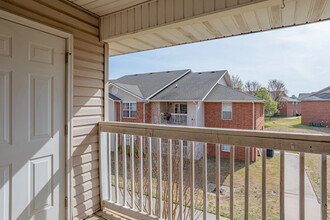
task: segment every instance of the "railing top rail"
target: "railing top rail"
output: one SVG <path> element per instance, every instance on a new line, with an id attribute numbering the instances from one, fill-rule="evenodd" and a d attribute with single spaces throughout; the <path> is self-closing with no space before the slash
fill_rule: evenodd
<path id="1" fill-rule="evenodd" d="M 330 154 L 330 135 L 322 134 L 287 133 L 283 132 L 264 131 L 233 129 L 212 128 L 202 127 L 196 127 L 168 125 L 150 124 L 119 122 L 99 122 L 99 128 L 101 132 L 106 132 L 119 133 L 142 136 L 164 138 L 181 140 L 203 142 L 219 144 L 225 144 L 241 146 L 246 146 L 272 149 L 311 153 L 326 154 Z"/>

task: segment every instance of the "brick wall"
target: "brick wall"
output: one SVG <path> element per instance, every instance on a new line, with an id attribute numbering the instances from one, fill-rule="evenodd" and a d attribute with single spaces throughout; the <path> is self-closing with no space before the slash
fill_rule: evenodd
<path id="1" fill-rule="evenodd" d="M 232 103 L 232 120 L 222 120 L 221 113 L 222 115 L 222 103 L 205 103 L 204 107 L 205 121 L 205 127 L 227 128 L 240 129 L 253 129 L 253 103 Z M 264 103 L 256 103 L 254 113 L 255 111 L 255 118 L 254 122 L 256 130 L 264 130 Z M 235 148 L 235 159 L 245 159 L 245 148 L 237 146 Z M 215 156 L 215 144 L 208 144 L 208 156 Z M 250 152 L 250 158 L 252 162 L 256 160 L 257 150 L 258 149 L 254 148 L 254 154 L 255 156 L 253 160 L 252 155 L 253 150 L 251 147 Z M 221 151 L 221 157 L 229 158 L 229 152 Z"/>
<path id="2" fill-rule="evenodd" d="M 137 102 L 137 114 L 136 118 L 126 118 L 122 117 L 122 122 L 143 123 L 143 112 L 144 114 L 143 106 L 144 102 Z M 145 106 L 146 115 L 145 118 L 145 123 L 151 123 L 151 103 L 146 103 Z M 120 117 L 123 115 L 122 110 L 120 106 L 121 105 L 118 101 L 116 104 L 116 108 L 117 112 L 116 121 L 120 121 Z"/>
<path id="3" fill-rule="evenodd" d="M 280 107 L 279 105 L 280 115 L 276 114 L 276 116 L 287 117 L 296 116 L 296 109 L 300 115 L 301 112 L 301 102 L 298 102 L 298 106 L 296 106 L 296 101 L 292 107 L 292 102 L 281 102 Z"/>
<path id="4" fill-rule="evenodd" d="M 322 122 L 326 126 L 330 126 L 330 101 L 302 101 L 301 104 L 302 124 L 309 124 L 309 122 L 319 123 Z"/>

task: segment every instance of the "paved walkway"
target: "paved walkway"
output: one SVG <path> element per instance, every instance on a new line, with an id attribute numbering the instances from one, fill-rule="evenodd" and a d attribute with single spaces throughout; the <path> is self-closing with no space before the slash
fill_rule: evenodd
<path id="1" fill-rule="evenodd" d="M 285 218 L 287 219 L 294 220 L 299 219 L 299 155 L 294 153 L 287 153 L 286 151 L 285 156 Z M 305 219 L 311 219 L 315 220 L 320 219 L 320 205 L 318 202 L 310 181 L 305 171 Z"/>

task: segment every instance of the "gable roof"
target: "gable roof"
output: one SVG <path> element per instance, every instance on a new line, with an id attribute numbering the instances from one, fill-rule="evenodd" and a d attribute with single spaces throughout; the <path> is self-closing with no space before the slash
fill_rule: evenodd
<path id="1" fill-rule="evenodd" d="M 211 102 L 230 101 L 242 101 L 242 102 L 246 101 L 250 102 L 252 101 L 259 102 L 263 102 L 263 100 L 256 97 L 252 95 L 236 90 L 230 87 L 219 84 L 217 84 L 208 95 L 205 99 L 206 102 Z"/>
<path id="2" fill-rule="evenodd" d="M 203 99 L 209 92 L 213 87 L 227 72 L 225 69 L 220 71 L 198 72 L 191 72 L 180 79 L 166 88 L 161 92 L 151 98 L 151 101 L 202 101 Z"/>
<path id="3" fill-rule="evenodd" d="M 171 83 L 182 77 L 192 70 L 186 69 L 184 70 L 180 70 L 170 71 L 151 73 L 140 74 L 128 75 L 122 77 L 115 80 L 110 80 L 109 83 L 120 88 L 128 91 L 143 99 L 147 99 L 161 89 Z"/>
<path id="4" fill-rule="evenodd" d="M 312 94 L 314 93 L 299 93 L 298 98 L 298 99 L 302 100 L 303 98 L 311 95 Z"/>
<path id="5" fill-rule="evenodd" d="M 284 101 L 289 102 L 300 102 L 300 100 L 285 96 L 281 98 L 280 101 L 283 101 L 286 102 Z"/>
<path id="6" fill-rule="evenodd" d="M 300 99 L 303 101 L 315 101 L 330 100 L 330 86 L 329 86 L 325 88 L 318 91 L 319 92 L 310 93 L 309 95 L 305 96 L 304 96 Z"/>

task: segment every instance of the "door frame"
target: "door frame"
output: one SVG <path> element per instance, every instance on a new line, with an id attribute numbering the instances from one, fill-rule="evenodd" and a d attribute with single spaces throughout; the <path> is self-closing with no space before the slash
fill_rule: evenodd
<path id="1" fill-rule="evenodd" d="M 73 116 L 72 112 L 73 106 L 73 82 L 74 50 L 74 39 L 73 35 L 64 31 L 48 26 L 26 18 L 20 16 L 0 9 L 0 18 L 34 29 L 53 35 L 66 39 L 66 58 L 65 64 L 66 68 L 65 75 L 65 89 L 66 87 L 65 96 L 65 107 L 66 111 L 65 116 L 65 153 L 65 175 L 66 181 L 65 192 L 65 201 L 66 217 L 67 220 L 71 220 L 73 215 L 72 210 L 73 209 L 72 204 L 72 147 L 72 122 Z"/>

